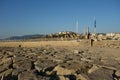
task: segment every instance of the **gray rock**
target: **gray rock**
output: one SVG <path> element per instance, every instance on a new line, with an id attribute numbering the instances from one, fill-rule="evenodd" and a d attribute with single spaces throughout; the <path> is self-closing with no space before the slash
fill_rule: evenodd
<path id="1" fill-rule="evenodd" d="M 25 60 L 27 58 L 19 56 L 15 56 L 13 59 L 13 63 L 14 63 Z"/>
<path id="2" fill-rule="evenodd" d="M 13 63 L 13 68 L 17 69 L 21 68 L 19 69 L 29 70 L 27 71 L 31 70 L 32 66 L 33 66 L 31 61 L 30 61 L 26 59 L 22 61 L 20 61 Z"/>
<path id="3" fill-rule="evenodd" d="M 112 75 L 113 71 L 111 70 L 100 68 L 96 70 L 89 74 L 88 73 L 88 77 L 92 80 L 113 80 L 112 77 Z"/>
<path id="4" fill-rule="evenodd" d="M 12 58 L 3 58 L 0 63 L 0 65 L 5 66 L 3 67 L 8 68 L 12 66 L 13 62 Z"/>
<path id="5" fill-rule="evenodd" d="M 6 78 L 10 78 L 9 77 L 12 73 L 13 69 L 9 69 L 5 71 L 1 73 L 0 72 L 0 77 L 3 77 L 3 80 L 11 80 Z"/>
<path id="6" fill-rule="evenodd" d="M 74 50 L 74 53 L 77 54 L 80 52 L 78 50 Z"/>
<path id="7" fill-rule="evenodd" d="M 35 53 L 27 53 L 25 56 L 26 58 L 33 62 L 35 62 L 37 59 L 37 54 Z"/>
<path id="8" fill-rule="evenodd" d="M 53 71 L 56 71 L 57 73 L 57 75 L 70 75 L 76 72 L 73 70 L 69 70 L 62 67 L 58 65 L 58 66 L 55 67 Z"/>
<path id="9" fill-rule="evenodd" d="M 102 65 L 97 65 L 100 67 L 106 69 L 113 70 L 117 70 L 115 67 Z"/>
<path id="10" fill-rule="evenodd" d="M 58 76 L 59 80 L 70 80 L 70 79 L 63 76 Z"/>
<path id="11" fill-rule="evenodd" d="M 51 77 L 45 76 L 37 76 L 38 79 L 36 80 L 56 80 L 54 79 L 49 78 Z M 57 80 L 58 80 L 58 79 L 57 78 Z"/>
<path id="12" fill-rule="evenodd" d="M 0 61 L 2 59 L 4 55 L 0 52 Z"/>
<path id="13" fill-rule="evenodd" d="M 88 76 L 84 74 L 80 74 L 76 75 L 76 80 L 90 80 Z"/>
<path id="14" fill-rule="evenodd" d="M 35 71 L 25 71 L 27 72 L 23 72 L 18 75 L 18 80 L 38 80 L 38 79 L 35 73 L 33 72 Z"/>
<path id="15" fill-rule="evenodd" d="M 120 61 L 120 57 L 116 57 L 118 58 L 115 58 L 115 60 Z"/>
<path id="16" fill-rule="evenodd" d="M 117 70 L 116 73 L 116 75 L 120 77 L 120 70 Z"/>
<path id="17" fill-rule="evenodd" d="M 93 60 L 85 58 L 81 58 L 82 61 L 93 62 L 95 62 Z"/>
<path id="18" fill-rule="evenodd" d="M 39 72 L 42 72 L 40 71 L 44 72 L 48 71 L 52 71 L 53 67 L 54 68 L 56 64 L 57 63 L 52 61 L 54 60 L 38 60 L 33 64 L 35 65 L 35 69 Z"/>
<path id="19" fill-rule="evenodd" d="M 5 65 L 1 65 L 0 68 L 0 73 L 8 69 L 8 66 Z"/>
<path id="20" fill-rule="evenodd" d="M 19 76 L 17 75 L 25 71 L 25 69 L 21 68 L 16 68 L 18 69 L 14 69 L 12 73 L 12 76 Z"/>
<path id="21" fill-rule="evenodd" d="M 98 66 L 94 64 L 95 65 L 91 66 L 93 67 L 88 70 L 88 74 L 90 74 L 94 72 L 100 68 Z"/>

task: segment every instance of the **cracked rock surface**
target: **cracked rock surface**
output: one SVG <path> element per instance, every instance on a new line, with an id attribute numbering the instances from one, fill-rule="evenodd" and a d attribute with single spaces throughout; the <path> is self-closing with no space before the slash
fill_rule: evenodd
<path id="1" fill-rule="evenodd" d="M 56 47 L 49 46 L 45 47 L 33 47 L 29 48 L 25 47 L 0 47 L 0 80 L 113 80 L 120 79 L 120 56 L 119 51 L 120 53 L 120 48 L 115 48 L 112 50 L 108 48 L 104 49 L 105 48 L 95 48 L 97 47 L 89 48 L 67 47 Z"/>

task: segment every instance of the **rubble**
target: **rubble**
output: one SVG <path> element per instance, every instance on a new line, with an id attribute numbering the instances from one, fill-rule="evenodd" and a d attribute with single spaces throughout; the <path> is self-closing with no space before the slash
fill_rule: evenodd
<path id="1" fill-rule="evenodd" d="M 73 47 L 72 49 L 66 48 L 60 48 L 47 46 L 47 47 L 28 48 L 22 47 L 7 47 L 9 48 L 4 47 L 0 47 L 0 79 L 3 80 L 112 80 L 112 78 L 113 70 L 117 70 L 116 71 L 115 75 L 119 76 L 119 67 L 120 69 L 119 62 L 119 57 L 109 56 L 100 56 L 103 55 L 98 53 L 102 53 L 102 51 L 97 53 L 97 49 L 92 51 L 91 50 L 92 48 L 83 49 L 75 48 Z"/>

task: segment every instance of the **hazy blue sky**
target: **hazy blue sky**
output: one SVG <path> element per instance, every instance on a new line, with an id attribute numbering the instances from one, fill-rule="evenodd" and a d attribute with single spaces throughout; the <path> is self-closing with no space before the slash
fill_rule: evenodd
<path id="1" fill-rule="evenodd" d="M 120 0 L 0 0 L 0 38 L 5 38 L 11 36 L 19 35 L 38 34 L 52 33 L 62 31 L 75 31 L 75 27 L 76 21 L 78 18 L 79 28 L 79 33 L 83 33 L 86 27 L 90 27 L 91 32 L 93 32 L 94 24 L 94 19 L 93 21 L 94 16 L 96 16 L 97 28 L 97 32 L 101 32 L 99 33 L 106 32 L 120 32 Z"/>

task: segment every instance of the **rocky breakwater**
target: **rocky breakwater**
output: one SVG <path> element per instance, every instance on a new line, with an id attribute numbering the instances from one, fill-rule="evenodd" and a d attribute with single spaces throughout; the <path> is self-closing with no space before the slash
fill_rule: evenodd
<path id="1" fill-rule="evenodd" d="M 78 49 L 77 50 L 73 49 L 49 47 L 28 48 L 24 48 L 20 47 L 15 48 L 9 47 L 10 48 L 5 47 L 1 47 L 3 48 L 0 48 L 0 80 L 111 80 L 119 78 L 120 74 L 119 76 L 120 71 L 117 69 L 120 69 L 119 65 L 116 61 L 112 60 L 116 66 L 109 64 L 109 58 L 104 58 L 100 55 L 94 52 L 90 52 L 88 49 L 84 50 Z"/>

